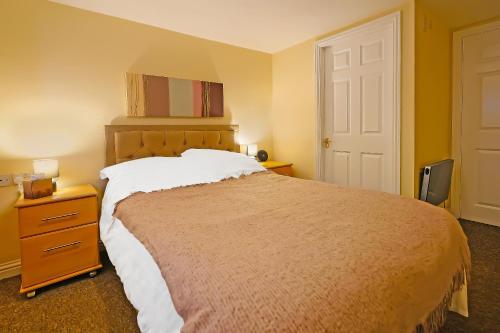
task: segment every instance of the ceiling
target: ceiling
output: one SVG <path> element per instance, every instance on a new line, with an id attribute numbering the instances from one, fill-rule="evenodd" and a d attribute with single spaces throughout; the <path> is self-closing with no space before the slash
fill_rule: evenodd
<path id="1" fill-rule="evenodd" d="M 265 52 L 273 53 L 319 35 L 342 27 L 351 23 L 387 9 L 395 7 L 406 1 L 402 0 L 193 0 L 189 1 L 175 0 L 51 0 L 58 3 L 154 26 L 207 39 Z"/>

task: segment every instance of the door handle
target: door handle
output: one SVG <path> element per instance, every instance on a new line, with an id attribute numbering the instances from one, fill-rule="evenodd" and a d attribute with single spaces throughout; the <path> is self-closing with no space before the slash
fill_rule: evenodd
<path id="1" fill-rule="evenodd" d="M 332 142 L 332 139 L 328 138 L 324 138 L 326 139 L 323 139 L 323 144 L 324 148 L 329 148 Z"/>

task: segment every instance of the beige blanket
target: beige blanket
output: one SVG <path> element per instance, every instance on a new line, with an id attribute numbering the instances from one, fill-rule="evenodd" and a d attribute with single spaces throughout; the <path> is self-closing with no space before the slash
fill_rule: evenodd
<path id="1" fill-rule="evenodd" d="M 144 245 L 156 261 L 170 290 L 176 310 L 184 320 L 183 332 L 414 332 L 435 332 L 443 322 L 452 293 L 463 284 L 470 265 L 470 256 L 466 238 L 456 219 L 443 209 L 415 200 L 378 192 L 347 188 L 325 183 L 297 179 L 266 172 L 240 178 L 209 184 L 174 189 L 151 193 L 137 193 L 119 203 L 115 215 Z"/>

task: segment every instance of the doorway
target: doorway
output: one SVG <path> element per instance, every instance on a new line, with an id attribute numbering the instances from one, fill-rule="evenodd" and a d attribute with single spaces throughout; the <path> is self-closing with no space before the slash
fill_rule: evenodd
<path id="1" fill-rule="evenodd" d="M 453 72 L 453 123 L 452 154 L 457 166 L 452 187 L 452 211 L 458 217 L 474 221 L 500 226 L 500 21 L 460 31 L 454 33 L 453 44 L 454 51 Z"/>
<path id="2" fill-rule="evenodd" d="M 317 126 L 316 175 L 317 179 L 342 185 L 378 190 L 396 194 L 400 194 L 400 13 L 397 12 L 325 39 L 316 44 L 317 111 Z"/>

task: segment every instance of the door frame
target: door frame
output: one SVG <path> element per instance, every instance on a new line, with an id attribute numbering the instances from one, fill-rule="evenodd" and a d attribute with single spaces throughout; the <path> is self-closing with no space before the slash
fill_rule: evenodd
<path id="1" fill-rule="evenodd" d="M 323 74 L 324 64 L 324 49 L 330 45 L 330 43 L 338 39 L 343 38 L 350 34 L 372 29 L 388 23 L 392 23 L 394 30 L 393 38 L 394 46 L 394 74 L 395 90 L 393 102 L 394 120 L 394 136 L 393 140 L 394 144 L 393 148 L 396 194 L 400 194 L 401 189 L 400 182 L 401 165 L 400 160 L 400 147 L 401 131 L 400 127 L 401 117 L 401 26 L 400 28 L 401 16 L 400 10 L 350 29 L 338 33 L 320 40 L 315 43 L 315 57 L 316 107 L 316 114 L 315 161 L 315 180 L 324 180 L 324 150 L 322 145 L 323 133 L 324 109 L 323 100 L 324 92 Z"/>
<path id="2" fill-rule="evenodd" d="M 462 101 L 463 97 L 462 86 L 463 38 L 473 35 L 500 28 L 500 21 L 496 21 L 489 23 L 483 24 L 476 26 L 453 32 L 452 69 L 452 133 L 451 144 L 452 146 L 451 157 L 454 161 L 454 169 L 451 186 L 450 195 L 450 212 L 457 218 L 461 218 L 462 162 L 462 118 L 463 106 Z"/>

